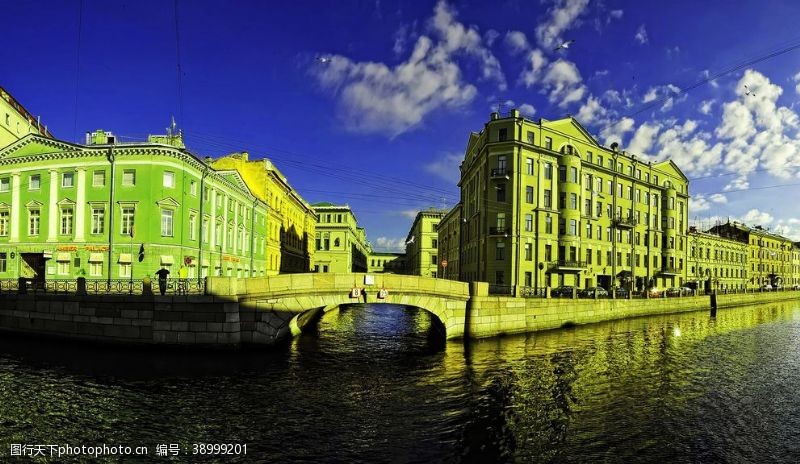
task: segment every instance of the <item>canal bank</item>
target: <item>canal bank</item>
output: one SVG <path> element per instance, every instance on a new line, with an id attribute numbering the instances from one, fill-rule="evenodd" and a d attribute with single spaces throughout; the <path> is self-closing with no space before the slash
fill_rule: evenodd
<path id="1" fill-rule="evenodd" d="M 465 336 L 469 338 L 484 338 L 507 334 L 515 334 L 554 329 L 572 325 L 581 325 L 628 318 L 711 309 L 711 296 L 695 296 L 645 299 L 599 299 L 521 298 L 489 296 L 487 283 L 471 283 L 470 291 L 472 295 L 468 303 L 465 327 Z M 765 292 L 716 295 L 718 308 L 724 308 L 796 300 L 800 297 L 800 292 L 790 291 L 786 292 Z"/>
<path id="2" fill-rule="evenodd" d="M 295 302 L 291 305 L 274 298 L 248 302 L 236 294 L 218 295 L 147 296 L 143 295 L 86 295 L 39 293 L 30 294 L 0 293 L 0 330 L 113 343 L 179 346 L 203 346 L 235 348 L 245 345 L 277 345 L 314 326 L 322 312 L 350 302 L 347 298 L 322 306 L 308 297 L 291 296 Z M 487 283 L 474 282 L 469 285 L 469 292 L 459 292 L 459 300 L 443 303 L 432 296 L 435 291 L 414 290 L 418 295 L 411 299 L 397 291 L 378 303 L 421 307 L 443 322 L 447 338 L 479 338 L 539 331 L 627 318 L 711 309 L 709 296 L 644 299 L 599 299 L 520 298 L 489 296 Z M 796 300 L 800 292 L 765 292 L 717 295 L 717 307 L 722 308 Z M 331 294 L 343 294 L 338 289 L 330 288 Z M 456 333 L 450 330 L 462 327 L 464 332 Z M 298 291 L 287 286 L 282 292 Z M 325 290 L 314 288 L 314 292 L 322 294 Z"/>

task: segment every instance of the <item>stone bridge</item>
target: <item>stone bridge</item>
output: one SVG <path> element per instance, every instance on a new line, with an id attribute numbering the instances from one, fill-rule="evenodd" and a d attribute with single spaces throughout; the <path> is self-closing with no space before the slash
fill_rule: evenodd
<path id="1" fill-rule="evenodd" d="M 324 313 L 344 304 L 355 304 L 365 302 L 360 290 L 365 290 L 368 303 L 382 303 L 413 306 L 426 310 L 434 315 L 442 323 L 447 339 L 464 337 L 467 302 L 470 298 L 469 283 L 418 276 L 354 273 L 340 274 L 318 273 L 305 273 L 256 278 L 212 277 L 208 278 L 206 293 L 214 297 L 238 302 L 241 328 L 242 343 L 271 344 L 300 333 L 306 327 L 316 322 Z M 381 289 L 386 291 L 384 298 L 378 298 Z M 359 296 L 354 298 L 351 293 L 355 287 Z"/>

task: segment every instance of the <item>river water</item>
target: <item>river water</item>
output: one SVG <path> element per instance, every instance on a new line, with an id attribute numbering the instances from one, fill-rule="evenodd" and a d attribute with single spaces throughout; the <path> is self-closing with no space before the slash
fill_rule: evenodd
<path id="1" fill-rule="evenodd" d="M 304 334 L 282 349 L 206 353 L 154 350 L 132 350 L 3 336 L 0 340 L 0 462 L 8 462 L 13 444 L 95 445 L 104 443 L 148 447 L 149 456 L 127 457 L 125 462 L 566 462 L 797 462 L 800 456 L 800 304 L 786 303 L 720 310 L 715 319 L 702 312 L 633 319 L 468 343 L 444 342 L 439 325 L 424 310 L 388 305 L 353 305 L 325 314 L 314 333 Z M 209 456 L 191 455 L 194 443 L 247 443 L 247 455 Z M 180 456 L 155 457 L 158 444 L 179 444 Z"/>

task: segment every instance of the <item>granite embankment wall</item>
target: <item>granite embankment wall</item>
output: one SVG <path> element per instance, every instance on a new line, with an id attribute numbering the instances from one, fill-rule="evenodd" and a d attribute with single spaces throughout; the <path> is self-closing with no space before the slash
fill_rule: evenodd
<path id="1" fill-rule="evenodd" d="M 0 298 L 0 329 L 5 330 L 98 341 L 146 344 L 237 346 L 241 339 L 239 304 L 235 301 L 204 296 L 119 296 L 31 294 L 2 294 Z"/>
<path id="2" fill-rule="evenodd" d="M 710 296 L 640 299 L 528 299 L 486 296 L 479 283 L 473 283 L 473 293 L 480 296 L 473 296 L 468 304 L 465 335 L 471 338 L 483 338 L 506 334 L 524 333 L 558 328 L 568 325 L 576 325 L 593 323 L 617 319 L 710 309 Z M 717 308 L 723 308 L 800 299 L 800 292 L 772 292 L 762 293 L 717 295 Z"/>

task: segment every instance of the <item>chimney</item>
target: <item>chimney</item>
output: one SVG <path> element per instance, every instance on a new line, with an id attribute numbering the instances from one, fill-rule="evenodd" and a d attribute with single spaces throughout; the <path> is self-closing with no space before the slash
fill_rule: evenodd
<path id="1" fill-rule="evenodd" d="M 499 113 L 497 112 L 492 112 L 490 116 L 490 120 L 495 120 L 499 119 Z"/>

